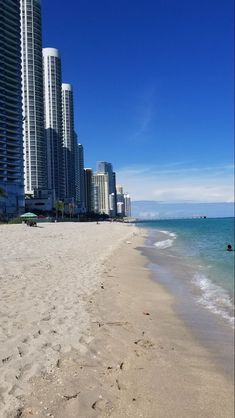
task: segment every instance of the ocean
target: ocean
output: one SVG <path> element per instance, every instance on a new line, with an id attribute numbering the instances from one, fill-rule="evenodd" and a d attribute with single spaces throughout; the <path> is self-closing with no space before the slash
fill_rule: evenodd
<path id="1" fill-rule="evenodd" d="M 187 291 L 191 293 L 192 299 L 197 305 L 215 315 L 223 321 L 226 325 L 233 327 L 234 323 L 234 258 L 235 252 L 230 252 L 226 251 L 227 245 L 231 244 L 234 250 L 234 218 L 203 218 L 198 219 L 191 219 L 144 221 L 137 223 L 137 225 L 148 230 L 149 234 L 147 242 L 147 247 L 151 248 L 151 268 L 159 273 L 161 268 L 161 281 L 164 285 L 164 276 L 168 287 L 171 280 L 172 289 L 176 288 L 182 292 L 183 287 L 187 286 Z M 167 264 L 161 263 L 160 258 L 168 256 Z M 174 274 L 174 264 L 178 269 L 178 274 Z M 182 281 L 179 274 L 180 269 L 183 270 Z M 167 275 L 167 266 L 171 265 L 171 269 L 169 269 Z M 169 262 L 173 257 L 174 263 Z M 172 276 L 170 281 L 169 274 Z"/>
<path id="2" fill-rule="evenodd" d="M 148 266 L 152 273 L 152 278 L 165 287 L 174 297 L 173 307 L 181 320 L 183 320 L 193 336 L 206 346 L 214 357 L 217 365 L 222 368 L 225 373 L 233 380 L 234 348 L 234 251 L 230 252 L 226 250 L 228 244 L 231 244 L 234 250 L 234 218 L 203 218 L 197 219 L 162 220 L 137 222 L 136 225 L 144 229 L 146 236 L 145 244 L 139 249 L 148 261 Z"/>

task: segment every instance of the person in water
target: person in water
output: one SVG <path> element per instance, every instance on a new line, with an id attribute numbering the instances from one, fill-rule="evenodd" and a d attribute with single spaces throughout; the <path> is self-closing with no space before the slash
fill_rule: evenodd
<path id="1" fill-rule="evenodd" d="M 233 251 L 232 245 L 230 244 L 228 244 L 227 247 L 227 251 Z"/>

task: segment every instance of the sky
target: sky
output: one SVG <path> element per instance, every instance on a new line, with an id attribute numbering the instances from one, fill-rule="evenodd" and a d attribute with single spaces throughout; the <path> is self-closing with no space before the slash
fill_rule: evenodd
<path id="1" fill-rule="evenodd" d="M 85 151 L 85 166 L 95 168 L 97 159 L 112 162 L 117 175 L 117 179 L 131 195 L 134 200 L 152 200 L 168 202 L 233 202 L 234 153 L 233 148 L 234 133 L 233 84 L 234 59 L 233 54 L 233 0 L 84 0 L 50 1 L 42 0 L 43 47 L 57 47 L 61 52 L 63 82 L 71 83 L 74 89 L 75 123 L 77 133 Z"/>

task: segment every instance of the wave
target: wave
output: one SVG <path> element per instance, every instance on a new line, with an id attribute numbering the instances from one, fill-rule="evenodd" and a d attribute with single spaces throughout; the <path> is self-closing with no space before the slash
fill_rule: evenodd
<path id="1" fill-rule="evenodd" d="M 174 240 L 170 239 L 166 239 L 168 240 L 161 241 L 154 243 L 154 247 L 155 246 L 158 248 L 163 249 L 171 247 L 173 244 Z"/>
<path id="2" fill-rule="evenodd" d="M 166 234 L 171 237 L 175 239 L 177 236 L 175 233 L 164 230 L 160 230 L 158 231 L 164 234 Z"/>
<path id="3" fill-rule="evenodd" d="M 197 297 L 197 301 L 207 309 L 216 314 L 224 318 L 228 323 L 234 327 L 234 318 L 233 314 L 234 308 L 233 303 L 228 293 L 220 286 L 215 284 L 209 279 L 204 275 L 200 273 L 196 273 L 193 278 L 193 282 L 196 286 L 200 288 L 202 295 L 199 297 Z"/>
<path id="4" fill-rule="evenodd" d="M 154 246 L 161 249 L 165 249 L 171 247 L 173 245 L 175 238 L 176 240 L 177 235 L 175 233 L 163 230 L 158 231 L 169 236 L 171 238 L 161 241 L 156 242 L 155 241 Z"/>

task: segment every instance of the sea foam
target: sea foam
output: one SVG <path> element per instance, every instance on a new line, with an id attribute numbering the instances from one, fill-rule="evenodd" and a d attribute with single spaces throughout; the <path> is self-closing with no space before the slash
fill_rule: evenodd
<path id="1" fill-rule="evenodd" d="M 168 240 L 161 241 L 154 243 L 154 246 L 158 247 L 156 248 L 165 249 L 171 247 L 173 244 L 173 240 L 171 239 L 166 239 Z"/>
<path id="2" fill-rule="evenodd" d="M 232 315 L 233 309 L 233 304 L 231 299 L 228 293 L 220 286 L 216 284 L 212 283 L 212 281 L 203 274 L 199 273 L 196 273 L 193 278 L 193 282 L 196 286 L 200 288 L 201 292 L 201 296 L 197 297 L 197 302 L 202 305 L 207 309 L 216 314 L 224 318 L 228 323 L 234 327 L 234 316 Z"/>
<path id="3" fill-rule="evenodd" d="M 170 238 L 167 239 L 162 241 L 158 241 L 154 243 L 154 246 L 160 249 L 165 249 L 171 247 L 173 245 L 174 241 L 176 238 L 177 237 L 175 233 L 163 230 L 158 231 L 164 234 L 169 236 Z"/>

